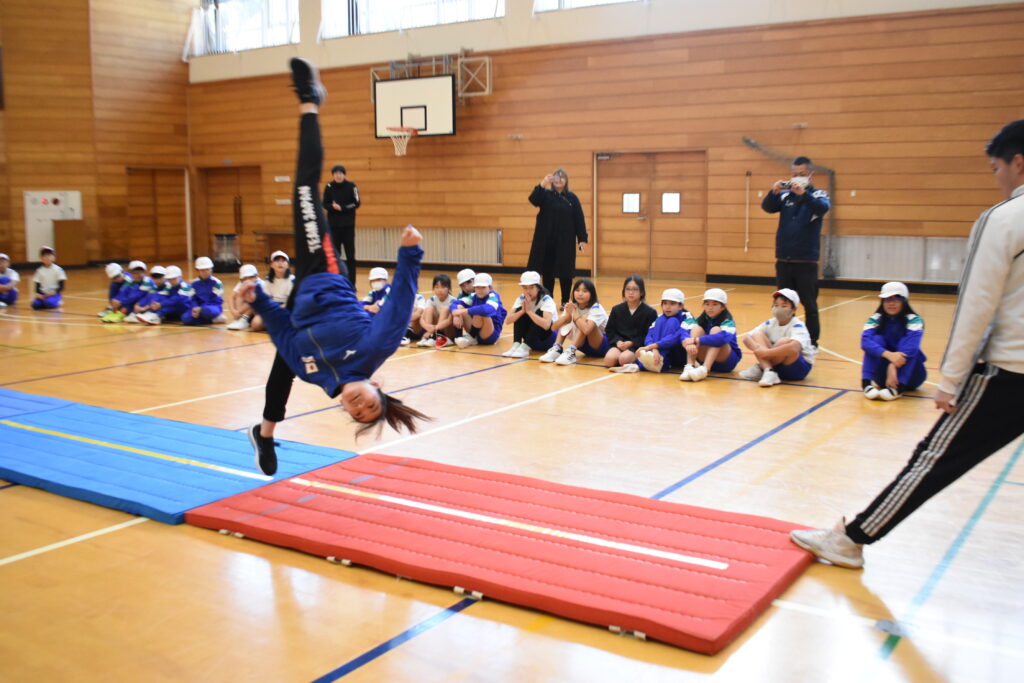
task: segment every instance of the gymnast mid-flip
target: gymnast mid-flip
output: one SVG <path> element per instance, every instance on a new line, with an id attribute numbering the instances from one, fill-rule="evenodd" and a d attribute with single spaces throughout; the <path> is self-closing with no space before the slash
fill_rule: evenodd
<path id="1" fill-rule="evenodd" d="M 293 199 L 296 277 L 291 311 L 274 301 L 256 283 L 249 283 L 241 292 L 263 320 L 280 358 L 297 377 L 322 387 L 331 398 L 339 397 L 342 408 L 364 426 L 357 433 L 361 434 L 384 420 L 395 429 L 403 427 L 415 433 L 417 419 L 431 419 L 383 392 L 371 376 L 397 350 L 406 331 L 417 292 L 417 284 L 423 252 L 419 245 L 423 236 L 410 224 L 402 234 L 389 304 L 375 316 L 370 316 L 360 304 L 331 243 L 329 228 L 317 193 L 324 158 L 317 111 L 327 95 L 314 66 L 302 58 L 291 59 L 292 83 L 300 102 L 301 113 L 298 158 Z M 261 435 L 259 423 L 248 433 L 255 449 L 257 465 L 264 474 L 273 475 L 278 467 L 273 439 Z"/>

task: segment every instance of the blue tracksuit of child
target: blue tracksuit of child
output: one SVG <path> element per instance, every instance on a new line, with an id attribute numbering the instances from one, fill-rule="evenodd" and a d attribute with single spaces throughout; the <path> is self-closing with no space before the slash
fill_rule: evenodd
<path id="1" fill-rule="evenodd" d="M 386 283 L 380 290 L 371 290 L 363 297 L 362 302 L 363 306 L 377 304 L 382 308 L 387 303 L 391 290 L 391 285 Z"/>
<path id="2" fill-rule="evenodd" d="M 684 337 L 683 325 L 692 324 L 693 319 L 689 312 L 682 310 L 672 316 L 660 315 L 650 327 L 646 336 L 644 346 L 658 343 L 658 350 L 664 361 L 662 372 L 667 372 L 672 368 L 677 368 L 685 365 L 687 356 L 682 347 L 682 341 Z"/>
<path id="3" fill-rule="evenodd" d="M 296 375 L 306 381 L 321 386 L 330 397 L 336 397 L 346 383 L 369 379 L 384 361 L 395 352 L 406 332 L 417 292 L 417 284 L 423 252 L 419 246 L 399 248 L 397 266 L 388 304 L 375 316 L 365 311 L 346 277 L 328 272 L 315 273 L 302 280 L 291 313 L 265 294 L 261 288 L 256 288 L 256 299 L 252 306 L 261 316 L 281 357 Z"/>
<path id="4" fill-rule="evenodd" d="M 491 290 L 486 297 L 480 298 L 474 294 L 466 299 L 466 305 L 467 311 L 470 315 L 477 316 L 491 317 L 494 321 L 494 327 L 499 330 L 503 325 L 507 312 L 504 308 L 497 291 Z"/>
<path id="5" fill-rule="evenodd" d="M 156 293 L 154 300 L 160 304 L 160 308 L 155 312 L 165 320 L 179 319 L 189 307 L 190 297 L 190 284 L 183 282 L 176 284 L 165 283 Z"/>
<path id="6" fill-rule="evenodd" d="M 897 316 L 889 316 L 884 313 L 875 313 L 866 321 L 861 338 L 861 347 L 864 352 L 862 371 L 862 379 L 873 380 L 879 387 L 885 387 L 889 361 L 881 355 L 886 351 L 896 351 L 904 353 L 908 361 L 901 367 L 897 369 L 898 382 L 910 389 L 915 389 L 923 383 L 928 375 L 925 366 L 927 358 L 920 348 L 924 324 L 922 318 L 915 314 L 905 314 L 906 330 L 902 330 Z M 880 329 L 884 318 L 886 327 Z"/>
<path id="7" fill-rule="evenodd" d="M 153 284 L 153 289 L 145 293 L 135 304 L 139 306 L 147 306 L 158 299 L 156 298 L 160 296 L 166 296 L 166 292 L 170 286 L 165 282 L 161 282 L 158 284 L 154 279 Z"/>
<path id="8" fill-rule="evenodd" d="M 18 295 L 18 290 L 16 286 L 5 293 L 0 293 L 0 302 L 4 303 L 8 305 L 12 305 L 17 301 Z M 0 271 L 0 285 L 4 285 L 17 284 L 14 278 L 3 274 L 5 271 Z M 16 272 L 12 270 L 10 272 L 17 276 Z"/>
<path id="9" fill-rule="evenodd" d="M 714 347 L 722 347 L 728 345 L 730 353 L 726 356 L 719 355 L 712 365 L 712 371 L 719 372 L 731 372 L 742 358 L 742 354 L 737 339 L 735 321 L 724 312 L 718 318 L 711 318 L 703 313 L 693 324 L 698 325 L 707 331 L 719 326 L 720 331 L 713 334 L 706 334 L 698 338 L 699 344 L 703 346 Z"/>
<path id="10" fill-rule="evenodd" d="M 152 279 L 147 275 L 143 275 L 142 279 L 137 281 L 133 278 L 127 278 L 117 293 L 113 298 L 120 302 L 121 308 L 131 313 L 134 305 L 146 296 L 157 289 Z"/>
<path id="11" fill-rule="evenodd" d="M 132 279 L 128 276 L 123 277 L 121 283 L 113 280 L 109 283 L 108 292 L 108 301 L 111 300 L 116 299 L 122 287 Z"/>
<path id="12" fill-rule="evenodd" d="M 191 283 L 190 292 L 190 300 L 186 309 L 181 316 L 182 322 L 187 325 L 205 324 L 210 322 L 222 313 L 223 296 L 223 285 L 219 279 L 211 275 L 206 279 L 198 278 Z M 193 307 L 200 307 L 200 312 L 198 316 L 193 315 Z"/>

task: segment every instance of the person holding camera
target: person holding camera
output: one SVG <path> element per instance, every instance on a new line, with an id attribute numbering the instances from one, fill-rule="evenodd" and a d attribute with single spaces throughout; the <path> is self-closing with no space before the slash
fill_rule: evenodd
<path id="1" fill-rule="evenodd" d="M 780 214 L 776 237 L 776 286 L 778 290 L 789 288 L 796 291 L 805 309 L 806 324 L 813 346 L 817 348 L 820 330 L 817 301 L 820 240 L 823 216 L 830 210 L 830 200 L 826 192 L 815 188 L 811 182 L 813 164 L 809 158 L 800 155 L 792 161 L 790 180 L 777 180 L 761 202 L 764 212 Z"/>
<path id="2" fill-rule="evenodd" d="M 332 167 L 332 180 L 324 187 L 322 204 L 327 215 L 332 241 L 335 247 L 343 246 L 349 279 L 355 288 L 356 269 L 355 248 L 355 227 L 356 211 L 360 206 L 360 196 L 356 184 L 347 179 L 347 169 L 341 164 Z"/>
<path id="3" fill-rule="evenodd" d="M 568 178 L 564 169 L 558 169 L 552 173 L 544 176 L 529 196 L 530 203 L 539 208 L 527 268 L 541 273 L 543 287 L 553 294 L 556 275 L 560 282 L 562 306 L 569 301 L 574 276 L 577 244 L 580 252 L 584 252 L 588 239 L 582 207 L 576 195 L 569 191 Z"/>

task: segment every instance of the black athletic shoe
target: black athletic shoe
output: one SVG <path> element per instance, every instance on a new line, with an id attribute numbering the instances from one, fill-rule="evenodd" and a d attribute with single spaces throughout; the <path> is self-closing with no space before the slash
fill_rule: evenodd
<path id="1" fill-rule="evenodd" d="M 293 87 L 301 102 L 320 105 L 326 100 L 327 92 L 320 80 L 317 68 L 310 62 L 301 58 L 291 58 L 290 63 Z"/>
<path id="2" fill-rule="evenodd" d="M 275 448 L 277 444 L 272 438 L 268 438 L 260 436 L 260 424 L 258 423 L 248 430 L 249 439 L 254 449 L 254 455 L 256 466 L 264 475 L 271 476 L 275 474 L 277 470 L 277 458 Z"/>

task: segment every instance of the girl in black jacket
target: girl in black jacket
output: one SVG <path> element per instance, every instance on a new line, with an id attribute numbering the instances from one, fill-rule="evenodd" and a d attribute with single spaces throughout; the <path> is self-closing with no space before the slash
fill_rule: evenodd
<path id="1" fill-rule="evenodd" d="M 635 274 L 627 277 L 624 282 L 622 291 L 623 301 L 611 309 L 606 329 L 609 345 L 609 349 L 604 359 L 604 366 L 611 368 L 618 366 L 621 354 L 625 351 L 634 351 L 644 345 L 646 335 L 648 330 L 658 317 L 657 311 L 645 302 L 646 291 L 644 281 L 641 276 Z"/>

